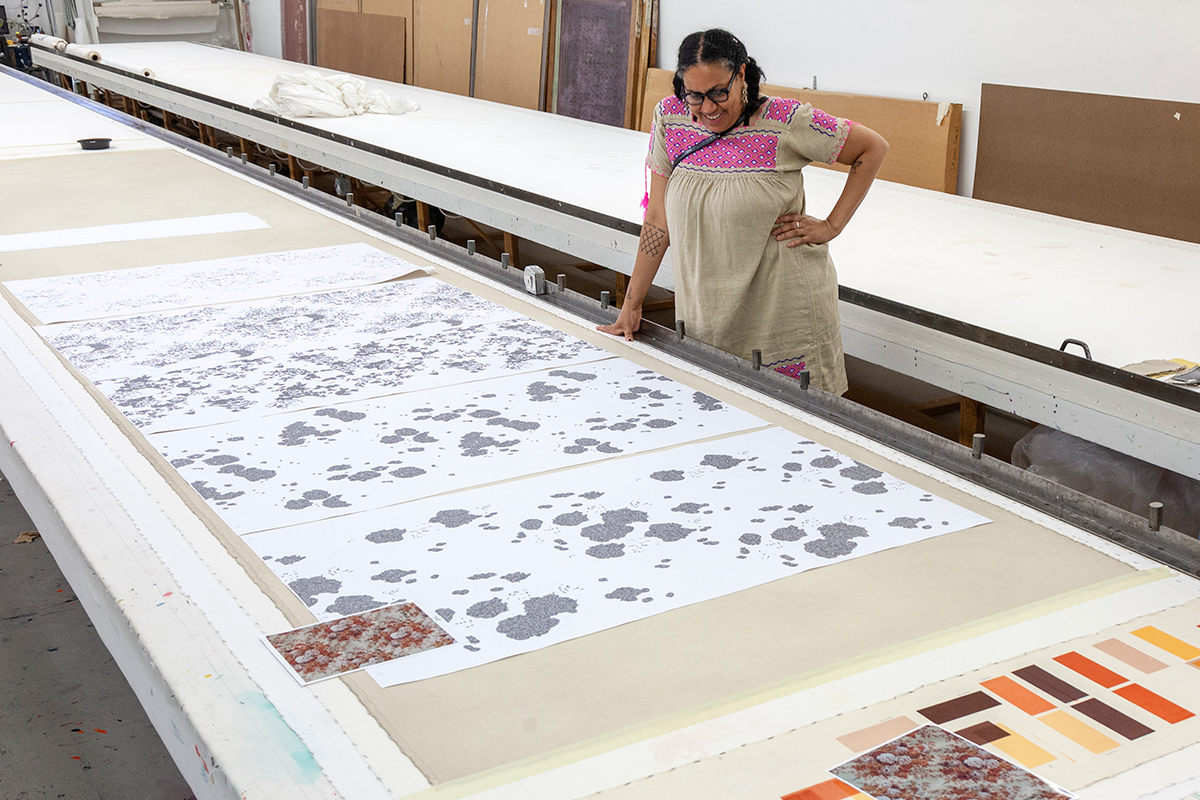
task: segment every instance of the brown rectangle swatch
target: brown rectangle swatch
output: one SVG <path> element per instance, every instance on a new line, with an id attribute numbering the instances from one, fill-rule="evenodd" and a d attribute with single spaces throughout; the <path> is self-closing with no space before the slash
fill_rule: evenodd
<path id="1" fill-rule="evenodd" d="M 1092 719 L 1128 739 L 1133 740 L 1154 732 L 1152 729 L 1133 719 L 1099 700 L 1093 698 L 1074 705 L 1074 709 L 1092 718 Z"/>
<path id="2" fill-rule="evenodd" d="M 1008 736 L 1008 732 L 991 722 L 986 721 L 976 725 L 957 731 L 956 734 L 976 744 L 981 746 Z"/>
<path id="3" fill-rule="evenodd" d="M 1016 676 L 1062 702 L 1071 702 L 1088 696 L 1087 694 L 1037 666 L 1032 665 L 1012 672 Z"/>
<path id="4" fill-rule="evenodd" d="M 979 711 L 998 706 L 1000 702 L 983 692 L 976 692 L 918 710 L 917 711 L 935 724 L 941 724 Z"/>

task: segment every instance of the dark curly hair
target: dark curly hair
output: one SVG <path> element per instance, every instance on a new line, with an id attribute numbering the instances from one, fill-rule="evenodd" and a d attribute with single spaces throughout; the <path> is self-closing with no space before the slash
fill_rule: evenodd
<path id="1" fill-rule="evenodd" d="M 673 80 L 675 96 L 682 101 L 684 94 L 682 73 L 687 69 L 698 64 L 722 64 L 735 72 L 744 64 L 746 68 L 745 78 L 747 87 L 747 108 L 752 114 L 766 99 L 760 95 L 760 84 L 765 75 L 754 59 L 748 55 L 745 45 L 733 34 L 723 29 L 717 28 L 693 33 L 684 38 L 678 50 L 677 67 Z"/>

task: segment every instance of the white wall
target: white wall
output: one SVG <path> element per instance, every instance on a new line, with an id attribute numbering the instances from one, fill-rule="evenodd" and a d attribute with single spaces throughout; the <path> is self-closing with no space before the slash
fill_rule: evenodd
<path id="1" fill-rule="evenodd" d="M 257 54 L 278 58 L 282 58 L 282 17 L 280 0 L 249 0 L 252 41 L 252 51 Z"/>
<path id="2" fill-rule="evenodd" d="M 958 194 L 970 195 L 973 183 L 981 83 L 991 83 L 1200 103 L 1200 1 L 1187 0 L 861 0 L 844 4 L 803 2 L 796 0 L 660 0 L 659 67 L 674 68 L 678 43 L 691 31 L 723 26 L 741 38 L 773 84 L 808 87 L 816 74 L 818 89 L 918 99 L 927 92 L 931 101 L 963 103 L 963 137 Z M 1137 120 L 1113 120 L 1130 129 L 1131 158 L 1153 157 L 1153 142 L 1136 144 Z"/>

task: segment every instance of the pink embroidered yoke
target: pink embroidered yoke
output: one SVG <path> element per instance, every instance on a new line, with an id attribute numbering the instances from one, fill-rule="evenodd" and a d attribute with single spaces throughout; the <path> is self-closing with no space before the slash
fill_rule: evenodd
<path id="1" fill-rule="evenodd" d="M 647 167 L 668 179 L 666 208 L 676 289 L 676 317 L 685 321 L 690 335 L 748 360 L 752 349 L 762 350 L 763 363 L 792 376 L 807 367 L 813 384 L 840 394 L 847 389 L 837 307 L 837 277 L 826 245 L 804 245 L 790 249 L 770 235 L 776 218 L 782 213 L 806 213 L 802 168 L 812 162 L 835 163 L 853 123 L 794 100 L 771 98 L 747 125 L 686 158 L 672 171 L 670 162 L 687 148 L 710 135 L 684 103 L 671 95 L 656 107 Z"/>

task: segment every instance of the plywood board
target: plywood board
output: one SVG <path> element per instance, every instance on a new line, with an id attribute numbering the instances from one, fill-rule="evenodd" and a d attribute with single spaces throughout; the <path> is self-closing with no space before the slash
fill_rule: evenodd
<path id="1" fill-rule="evenodd" d="M 848 118 L 874 129 L 888 140 L 891 149 L 879 175 L 881 179 L 917 187 L 952 193 L 956 191 L 960 146 L 962 105 L 955 103 L 948 104 L 864 95 L 796 89 L 763 83 L 761 90 L 765 95 L 798 99 L 836 116 Z M 672 70 L 651 69 L 647 71 L 646 88 L 642 104 L 640 129 L 648 132 L 652 123 L 654 108 L 662 98 L 672 93 Z M 839 164 L 835 169 L 846 170 Z"/>
<path id="2" fill-rule="evenodd" d="M 1200 104 L 984 84 L 981 96 L 979 138 L 974 189 L 974 198 L 1192 242 L 1200 242 Z"/>
<path id="3" fill-rule="evenodd" d="M 362 13 L 405 17 L 408 21 L 406 25 L 405 58 L 405 70 L 406 82 L 410 82 L 414 73 L 413 55 L 414 51 L 414 0 L 361 0 L 361 9 Z"/>
<path id="4" fill-rule="evenodd" d="M 628 107 L 631 97 L 630 85 L 631 25 L 633 11 L 637 4 L 631 0 L 561 0 L 558 27 L 559 33 L 556 81 L 557 85 L 555 111 L 566 116 L 618 126 L 626 125 Z"/>
<path id="5" fill-rule="evenodd" d="M 317 8 L 322 9 L 352 12 L 359 12 L 364 11 L 362 0 L 317 0 Z"/>
<path id="6" fill-rule="evenodd" d="M 317 8 L 317 65 L 354 74 L 402 83 L 405 77 L 405 33 L 407 21 L 405 17 L 332 10 Z"/>
<path id="7" fill-rule="evenodd" d="M 545 0 L 480 0 L 480 14 L 476 53 L 474 97 L 532 109 L 538 109 L 544 34 Z"/>
<path id="8" fill-rule="evenodd" d="M 467 96 L 470 89 L 470 67 L 473 19 L 473 0 L 414 0 L 415 29 L 414 34 L 414 82 L 416 86 Z"/>

